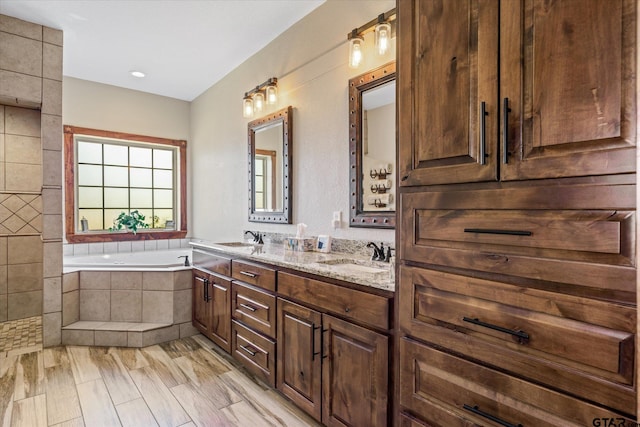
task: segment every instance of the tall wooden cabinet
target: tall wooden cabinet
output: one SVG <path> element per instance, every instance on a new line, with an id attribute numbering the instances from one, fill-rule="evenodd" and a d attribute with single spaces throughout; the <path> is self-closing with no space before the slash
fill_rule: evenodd
<path id="1" fill-rule="evenodd" d="M 398 4 L 399 26 L 398 34 L 399 128 L 400 186 L 406 186 L 549 178 L 635 172 L 636 119 L 637 2 L 633 0 L 572 0 L 562 1 L 526 0 L 522 1 L 474 0 L 433 1 L 400 0 Z"/>
<path id="2" fill-rule="evenodd" d="M 401 425 L 593 425 L 595 418 L 637 419 L 636 314 L 637 239 L 636 190 L 638 2 L 631 0 L 398 0 L 398 122 L 400 199 L 398 305 L 398 370 L 399 400 L 396 422 Z"/>

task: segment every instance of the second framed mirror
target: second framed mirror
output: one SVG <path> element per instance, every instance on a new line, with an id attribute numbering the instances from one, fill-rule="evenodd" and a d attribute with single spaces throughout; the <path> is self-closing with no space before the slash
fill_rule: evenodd
<path id="1" fill-rule="evenodd" d="M 291 172 L 292 122 L 292 107 L 288 107 L 261 118 L 248 123 L 249 167 L 249 222 L 291 223 L 291 185 L 292 181 Z"/>
<path id="2" fill-rule="evenodd" d="M 350 192 L 350 227 L 395 228 L 396 220 L 395 182 L 396 156 L 396 63 L 394 61 L 349 80 Z"/>

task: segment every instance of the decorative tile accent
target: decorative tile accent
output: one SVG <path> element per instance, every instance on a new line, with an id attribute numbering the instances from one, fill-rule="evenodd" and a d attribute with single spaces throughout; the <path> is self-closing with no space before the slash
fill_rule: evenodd
<path id="1" fill-rule="evenodd" d="M 36 316 L 27 318 L 0 323 L 0 352 L 14 350 L 20 348 L 30 347 L 38 345 L 42 345 L 42 316 Z"/>
<path id="2" fill-rule="evenodd" d="M 41 195 L 27 194 L 12 194 L 2 193 L 0 196 L 0 236 L 5 235 L 27 235 L 38 234 L 42 232 L 42 199 Z"/>

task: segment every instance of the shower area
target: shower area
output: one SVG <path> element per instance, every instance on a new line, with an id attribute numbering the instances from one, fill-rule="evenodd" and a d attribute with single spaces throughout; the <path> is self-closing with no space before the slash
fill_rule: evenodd
<path id="1" fill-rule="evenodd" d="M 0 15 L 0 354 L 20 347 L 36 345 L 52 346 L 60 343 L 62 286 L 62 217 L 63 213 L 62 190 L 62 60 L 63 42 L 62 31 Z"/>

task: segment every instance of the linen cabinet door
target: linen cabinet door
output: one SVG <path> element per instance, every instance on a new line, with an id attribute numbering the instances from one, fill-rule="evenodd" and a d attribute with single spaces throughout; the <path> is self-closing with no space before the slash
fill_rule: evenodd
<path id="1" fill-rule="evenodd" d="M 636 123 L 637 0 L 600 0 L 566 1 L 526 0 L 501 2 L 500 37 L 501 151 L 501 180 L 513 180 L 613 174 L 635 172 Z"/>
<path id="2" fill-rule="evenodd" d="M 210 338 L 223 349 L 229 353 L 231 350 L 231 315 L 230 311 L 231 301 L 231 282 L 223 278 L 211 275 L 209 278 L 209 296 L 211 299 L 211 334 Z"/>
<path id="3" fill-rule="evenodd" d="M 192 300 L 192 323 L 200 332 L 209 337 L 211 333 L 211 305 L 208 298 L 209 284 L 209 275 L 197 270 L 193 270 L 193 278 L 192 289 L 193 293 Z"/>
<path id="4" fill-rule="evenodd" d="M 321 340 L 322 316 L 319 312 L 279 298 L 277 302 L 277 388 L 298 406 L 319 421 L 321 420 Z"/>
<path id="5" fill-rule="evenodd" d="M 355 426 L 382 427 L 387 425 L 388 403 L 388 337 L 327 315 L 323 315 L 323 333 L 322 402 L 322 423 L 328 426 Z"/>
<path id="6" fill-rule="evenodd" d="M 498 57 L 498 2 L 491 0 L 399 0 L 398 5 L 398 98 L 399 168 L 400 186 L 407 186 L 497 180 L 497 79 Z"/>

